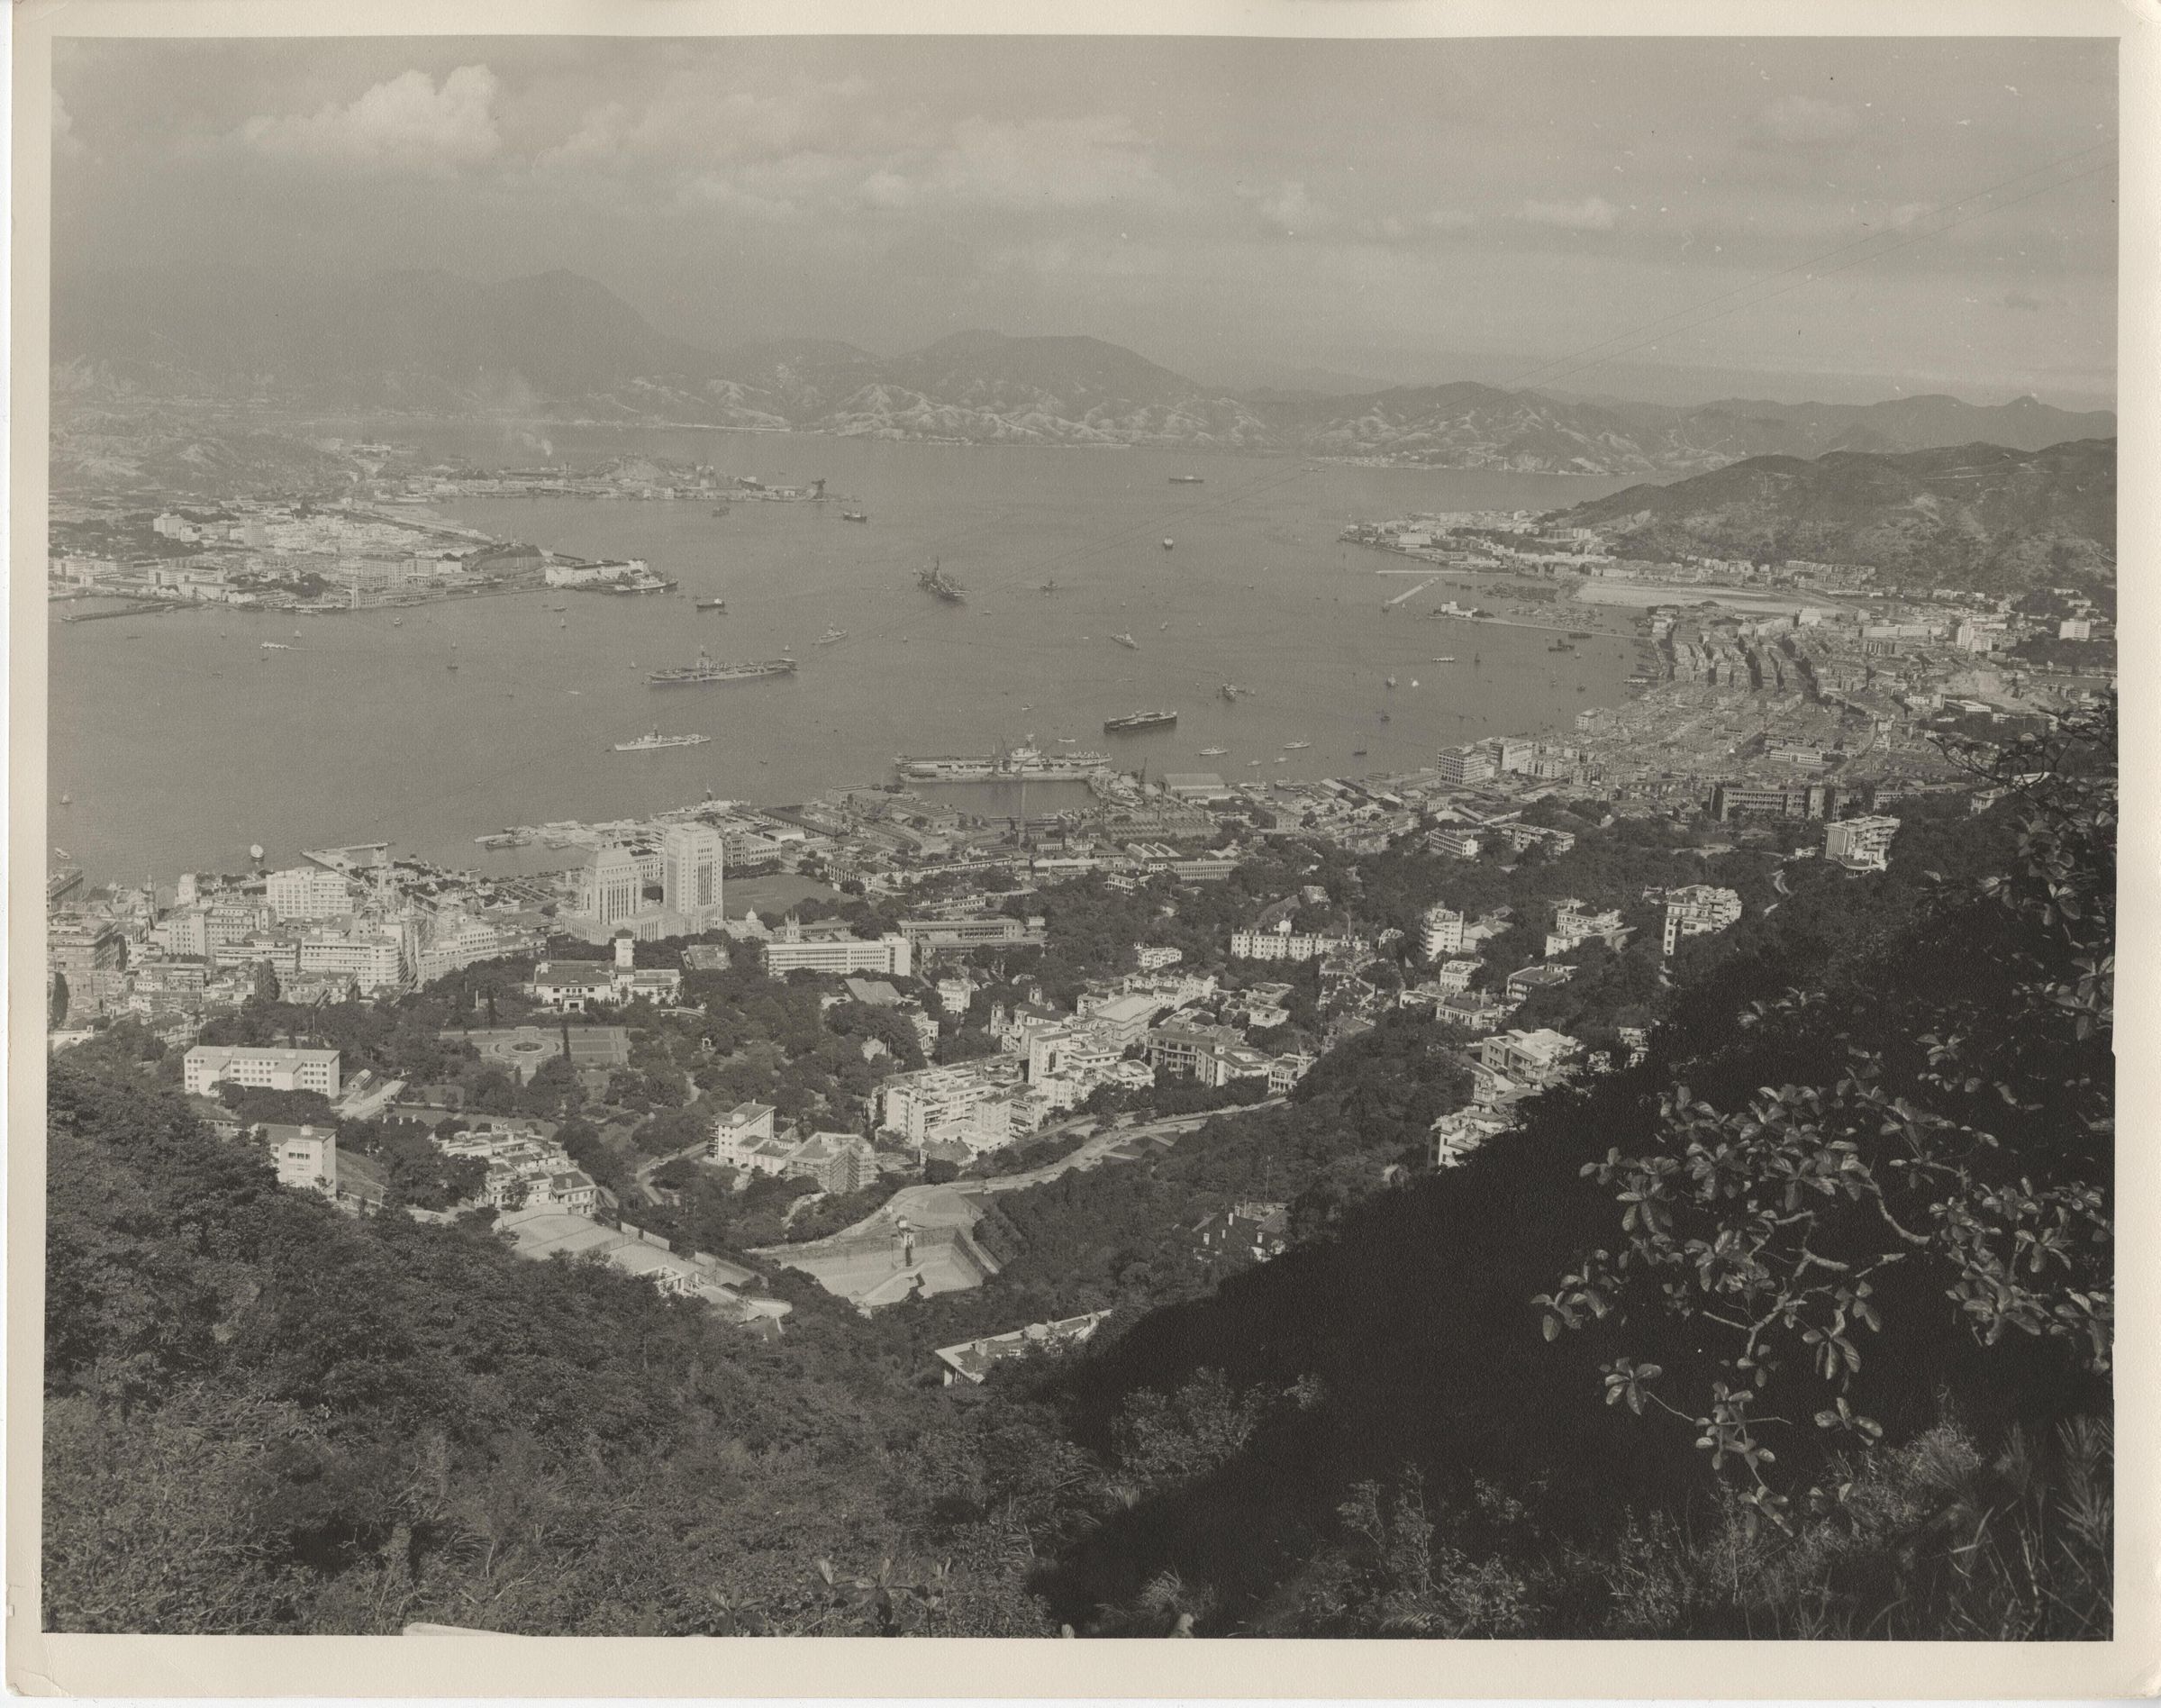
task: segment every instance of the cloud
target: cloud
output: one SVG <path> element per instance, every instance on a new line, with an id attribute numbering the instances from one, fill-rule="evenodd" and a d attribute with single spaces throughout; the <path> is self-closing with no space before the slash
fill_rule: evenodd
<path id="1" fill-rule="evenodd" d="M 232 135 L 237 143 L 263 156 L 364 170 L 451 171 L 488 162 L 502 148 L 494 107 L 499 86 L 495 74 L 482 63 L 450 70 L 439 86 L 418 68 L 377 85 L 348 104 L 327 104 L 311 114 L 261 115 L 249 119 Z"/>
<path id="2" fill-rule="evenodd" d="M 1313 200 L 1302 181 L 1285 179 L 1275 187 L 1241 190 L 1240 194 L 1250 202 L 1265 224 L 1285 236 L 1319 230 L 1330 223 L 1332 217 L 1325 207 Z"/>
<path id="3" fill-rule="evenodd" d="M 1813 97 L 1791 94 L 1771 101 L 1755 115 L 1748 141 L 1757 147 L 1814 148 L 1843 143 L 1857 132 L 1860 119 L 1851 109 Z"/>
<path id="4" fill-rule="evenodd" d="M 880 209 L 934 207 L 1072 210 L 1158 199 L 1165 188 L 1153 162 L 1127 118 L 1101 114 L 1070 119 L 1033 119 L 1012 123 L 972 117 L 956 122 L 942 146 L 890 158 L 860 181 L 860 199 Z"/>
<path id="5" fill-rule="evenodd" d="M 1437 209 L 1412 215 L 1387 215 L 1360 222 L 1357 228 L 1359 236 L 1381 242 L 1411 242 L 1432 236 L 1466 231 L 1476 224 L 1476 216 L 1462 210 Z"/>
<path id="6" fill-rule="evenodd" d="M 1618 222 L 1619 209 L 1603 198 L 1592 195 L 1577 202 L 1526 201 L 1517 217 L 1525 223 L 1575 231 L 1611 231 Z"/>

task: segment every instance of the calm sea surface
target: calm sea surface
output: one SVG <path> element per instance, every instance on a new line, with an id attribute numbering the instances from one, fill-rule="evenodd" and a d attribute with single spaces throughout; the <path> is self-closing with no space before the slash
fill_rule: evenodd
<path id="1" fill-rule="evenodd" d="M 1619 700 L 1630 649 L 1607 639 L 1555 656 L 1545 633 L 1420 620 L 1449 584 L 1383 612 L 1417 579 L 1375 572 L 1406 561 L 1336 542 L 1346 521 L 1428 509 L 1550 507 L 1616 491 L 1626 481 L 1316 466 L 1285 459 L 923 445 L 779 435 L 549 429 L 554 452 L 579 464 L 631 450 L 699 460 L 780 484 L 821 477 L 870 514 L 864 526 L 840 522 L 843 505 L 736 504 L 725 519 L 697 502 L 465 501 L 442 513 L 486 531 L 572 552 L 645 557 L 681 590 L 642 599 L 553 592 L 378 613 L 304 619 L 213 611 L 50 627 L 50 838 L 95 880 L 244 867 L 251 842 L 283 862 L 304 847 L 387 840 L 409 854 L 500 871 L 561 862 L 562 856 L 483 854 L 472 838 L 510 824 L 634 814 L 715 796 L 785 804 L 838 785 L 885 781 L 894 754 L 985 752 L 996 743 L 1069 736 L 1134 769 L 1217 771 L 1231 781 L 1410 768 L 1444 743 L 1557 725 L 1583 706 Z M 795 652 L 794 678 L 654 691 L 645 672 L 692 660 L 702 642 L 722 660 Z M 425 442 L 498 466 L 536 459 L 490 428 L 437 430 Z M 711 735 L 710 745 L 636 755 L 610 749 L 654 727 Z M 1179 711 L 1175 731 L 1104 737 L 1104 718 L 1158 706 Z M 913 585 L 934 557 L 967 588 L 965 606 L 940 604 Z M 948 796 L 986 811 L 1015 811 L 1018 791 L 962 787 Z M 1029 790 L 1031 811 L 1079 799 L 1077 785 Z M 692 598 L 725 596 L 727 614 L 696 613 Z M 1254 690 L 1233 705 L 1215 693 L 1226 679 Z"/>

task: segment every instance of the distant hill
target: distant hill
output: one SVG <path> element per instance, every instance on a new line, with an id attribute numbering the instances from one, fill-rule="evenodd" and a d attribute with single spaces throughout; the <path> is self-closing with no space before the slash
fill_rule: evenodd
<path id="1" fill-rule="evenodd" d="M 2116 442 L 2111 439 L 2089 439 L 2025 450 L 1980 443 L 1893 454 L 1842 450 L 1815 458 L 1757 457 L 1669 485 L 1637 486 L 1562 512 L 1572 523 L 1615 528 L 1617 547 L 1624 555 L 1662 559 L 1680 554 L 1868 563 L 1889 579 L 2010 593 L 2041 585 L 2106 585 L 2115 580 Z"/>
<path id="2" fill-rule="evenodd" d="M 717 425 L 973 441 L 1270 450 L 1437 468 L 1612 475 L 1689 473 L 1767 453 L 1811 457 L 1834 449 L 1892 451 L 1982 441 L 2024 450 L 2114 432 L 2109 413 L 2070 414 L 2026 399 L 1998 408 L 1929 396 L 1867 405 L 1726 402 L 1693 408 L 1595 403 L 1466 383 L 1371 390 L 1255 388 L 1248 393 L 1203 385 L 1116 345 L 1088 337 L 1013 337 L 972 330 L 891 359 L 833 340 L 780 340 L 716 352 L 663 333 L 600 283 L 564 271 L 486 284 L 432 269 L 352 276 L 235 268 L 111 273 L 66 282 L 54 299 L 53 351 L 71 396 L 127 395 L 339 410 L 394 409 L 440 413 Z"/>

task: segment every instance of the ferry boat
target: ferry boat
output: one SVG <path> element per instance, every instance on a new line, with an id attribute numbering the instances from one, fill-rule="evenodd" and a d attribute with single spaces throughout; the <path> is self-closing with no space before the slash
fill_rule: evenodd
<path id="1" fill-rule="evenodd" d="M 706 744 L 713 738 L 697 733 L 662 735 L 655 725 L 645 736 L 613 745 L 615 752 L 635 752 Z"/>
<path id="2" fill-rule="evenodd" d="M 532 839 L 514 830 L 478 836 L 474 840 L 480 847 L 489 849 L 504 849 L 528 846 Z"/>
<path id="3" fill-rule="evenodd" d="M 1112 637 L 1117 643 L 1130 650 L 1139 650 L 1138 643 L 1130 632 L 1115 634 Z"/>
<path id="4" fill-rule="evenodd" d="M 713 598 L 695 601 L 695 609 L 702 612 L 716 612 L 724 613 L 728 607 L 725 598 Z"/>
<path id="5" fill-rule="evenodd" d="M 1133 733 L 1153 729 L 1174 727 L 1179 715 L 1175 710 L 1140 711 L 1106 720 L 1103 726 L 1104 733 L 1116 734 Z"/>
<path id="6" fill-rule="evenodd" d="M 1082 781 L 1109 767 L 1109 755 L 1094 750 L 1077 750 L 1049 755 L 1030 742 L 985 756 L 897 756 L 893 764 L 902 775 L 915 779 L 949 783 L 1028 781 Z"/>
<path id="7" fill-rule="evenodd" d="M 649 672 L 648 681 L 649 686 L 692 686 L 763 679 L 793 674 L 798 667 L 794 659 L 785 656 L 768 660 L 740 662 L 714 662 L 702 647 L 695 661 L 690 666 L 667 668 Z"/>
<path id="8" fill-rule="evenodd" d="M 1204 477 L 1191 474 L 1173 475 L 1168 477 L 1168 484 L 1203 484 Z"/>
<path id="9" fill-rule="evenodd" d="M 1435 656 L 1431 661 L 1437 664 L 1452 664 L 1457 661 L 1456 658 L 1452 655 Z"/>
<path id="10" fill-rule="evenodd" d="M 676 583 L 648 572 L 595 584 L 597 591 L 618 595 L 642 595 L 667 592 L 676 586 Z"/>
<path id="11" fill-rule="evenodd" d="M 262 650 L 293 650 L 289 643 L 265 641 L 260 643 Z"/>
<path id="12" fill-rule="evenodd" d="M 939 561 L 935 560 L 931 568 L 920 573 L 917 578 L 918 588 L 931 593 L 943 602 L 958 604 L 965 603 L 965 593 L 960 584 L 944 573 Z"/>

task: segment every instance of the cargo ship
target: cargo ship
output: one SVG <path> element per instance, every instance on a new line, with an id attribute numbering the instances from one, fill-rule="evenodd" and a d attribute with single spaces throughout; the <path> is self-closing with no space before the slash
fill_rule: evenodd
<path id="1" fill-rule="evenodd" d="M 965 603 L 965 592 L 959 583 L 943 573 L 940 564 L 936 560 L 931 568 L 920 573 L 917 579 L 918 588 L 932 594 L 942 601 L 957 604 Z"/>
<path id="2" fill-rule="evenodd" d="M 1178 714 L 1175 710 L 1139 711 L 1125 715 L 1106 720 L 1103 726 L 1104 733 L 1114 734 L 1134 733 L 1154 729 L 1173 727 L 1177 723 Z"/>
<path id="3" fill-rule="evenodd" d="M 908 778 L 940 782 L 1081 781 L 1110 766 L 1109 755 L 1085 750 L 1049 755 L 1032 745 L 1022 745 L 985 756 L 898 756 L 894 762 L 896 770 Z"/>
<path id="4" fill-rule="evenodd" d="M 794 659 L 785 657 L 758 661 L 739 662 L 716 662 L 701 648 L 696 661 L 690 666 L 662 668 L 648 674 L 649 686 L 692 686 L 767 678 L 793 674 L 798 667 Z"/>
<path id="5" fill-rule="evenodd" d="M 636 738 L 630 741 L 613 744 L 613 751 L 620 752 L 637 752 L 706 744 L 713 739 L 708 735 L 695 733 L 663 735 L 655 725 L 647 735 Z"/>

